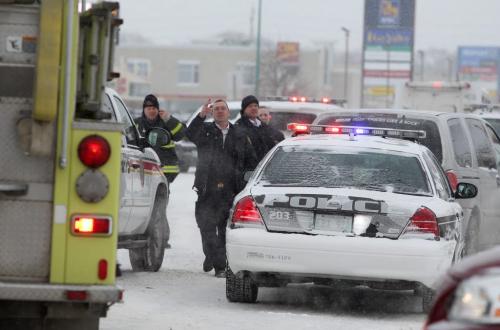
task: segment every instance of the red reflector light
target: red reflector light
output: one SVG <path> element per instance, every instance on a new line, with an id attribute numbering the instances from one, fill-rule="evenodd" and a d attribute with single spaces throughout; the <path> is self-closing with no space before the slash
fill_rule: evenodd
<path id="1" fill-rule="evenodd" d="M 72 231 L 74 234 L 87 235 L 99 234 L 103 234 L 107 235 L 111 233 L 111 217 L 80 216 L 74 216 L 72 220 Z"/>
<path id="2" fill-rule="evenodd" d="M 83 301 L 87 300 L 87 292 L 85 291 L 66 291 L 66 296 L 68 300 L 79 301 Z"/>
<path id="3" fill-rule="evenodd" d="M 448 181 L 451 187 L 453 192 L 455 192 L 458 185 L 458 178 L 456 174 L 453 170 L 449 170 L 445 172 L 448 179 Z"/>
<path id="4" fill-rule="evenodd" d="M 341 129 L 337 127 L 325 127 L 325 132 L 327 133 L 331 133 L 335 134 L 336 133 L 340 133 L 341 131 Z"/>
<path id="5" fill-rule="evenodd" d="M 98 277 L 100 280 L 104 280 L 107 278 L 108 272 L 108 264 L 107 260 L 103 259 L 100 259 L 98 263 Z"/>
<path id="6" fill-rule="evenodd" d="M 241 223 L 255 223 L 262 224 L 262 219 L 259 211 L 252 197 L 249 196 L 244 197 L 236 204 L 232 219 L 233 224 L 238 222 Z"/>
<path id="7" fill-rule="evenodd" d="M 78 156 L 82 163 L 88 167 L 93 168 L 97 168 L 103 165 L 108 161 L 110 157 L 111 149 L 109 144 L 107 140 L 100 136 L 96 135 L 88 136 L 81 141 L 78 148 Z"/>
<path id="8" fill-rule="evenodd" d="M 436 235 L 434 236 L 439 236 L 439 228 L 436 217 L 433 211 L 425 207 L 420 207 L 410 219 L 410 223 L 407 229 L 407 231 L 423 233 L 430 233 Z"/>

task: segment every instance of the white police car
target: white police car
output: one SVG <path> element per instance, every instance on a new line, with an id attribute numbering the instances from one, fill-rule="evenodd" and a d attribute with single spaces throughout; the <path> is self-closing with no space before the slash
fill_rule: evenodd
<path id="1" fill-rule="evenodd" d="M 426 147 L 400 138 L 424 138 L 426 132 L 377 128 L 320 126 L 291 124 L 295 129 L 329 134 L 302 135 L 282 141 L 264 159 L 253 174 L 244 190 L 237 195 L 229 218 L 226 239 L 228 266 L 226 282 L 226 295 L 230 302 L 256 302 L 258 286 L 282 286 L 288 283 L 310 282 L 324 284 L 345 283 L 355 285 L 361 284 L 384 289 L 413 289 L 422 294 L 424 308 L 429 309 L 436 279 L 461 255 L 463 240 L 461 236 L 462 210 L 454 198 L 471 198 L 477 194 L 477 188 L 473 184 L 460 183 L 456 194 L 452 193 L 446 176 L 435 157 Z"/>

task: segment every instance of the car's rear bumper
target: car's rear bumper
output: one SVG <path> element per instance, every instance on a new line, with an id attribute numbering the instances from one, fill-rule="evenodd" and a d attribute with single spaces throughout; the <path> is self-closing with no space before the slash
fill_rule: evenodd
<path id="1" fill-rule="evenodd" d="M 241 271 L 278 273 L 312 275 L 323 277 L 368 280 L 399 280 L 417 282 L 434 289 L 437 279 L 451 264 L 456 244 L 456 241 L 434 241 L 419 239 L 404 239 L 394 240 L 383 238 L 351 237 L 272 233 L 261 229 L 249 228 L 227 229 L 226 244 L 227 256 L 229 265 L 234 273 Z"/>

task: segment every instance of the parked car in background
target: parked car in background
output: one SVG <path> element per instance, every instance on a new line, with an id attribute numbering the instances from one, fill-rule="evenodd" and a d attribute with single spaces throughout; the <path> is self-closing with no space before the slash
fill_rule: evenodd
<path id="1" fill-rule="evenodd" d="M 364 109 L 358 110 L 341 111 L 335 114 L 322 115 L 314 123 L 321 125 L 343 125 L 377 127 L 388 127 L 388 128 L 425 131 L 425 138 L 419 139 L 419 143 L 428 147 L 433 153 L 446 172 L 454 190 L 458 181 L 475 184 L 479 189 L 479 193 L 476 198 L 468 200 L 461 200 L 460 203 L 464 210 L 464 220 L 462 232 L 465 238 L 464 254 L 468 255 L 500 243 L 500 186 L 498 161 L 495 150 L 499 141 L 494 141 L 490 138 L 486 124 L 481 118 L 473 114 L 432 112 L 416 110 L 397 110 Z"/>
<path id="2" fill-rule="evenodd" d="M 500 329 L 500 247 L 496 247 L 473 256 L 465 258 L 459 263 L 448 270 L 441 280 L 434 304 L 428 315 L 424 330 L 487 330 Z"/>
<path id="3" fill-rule="evenodd" d="M 343 104 L 336 100 L 326 98 L 314 100 L 303 97 L 273 97 L 271 98 L 263 98 L 259 103 L 260 106 L 264 106 L 268 108 L 272 117 L 270 125 L 283 133 L 287 137 L 291 136 L 291 132 L 287 130 L 287 124 L 292 122 L 299 123 L 310 124 L 321 114 L 331 113 L 343 109 L 336 103 Z M 196 166 L 197 153 L 194 144 L 186 140 L 181 143 L 176 144 L 176 150 L 181 166 L 181 171 L 186 171 L 191 166 Z M 227 101 L 230 112 L 230 122 L 235 123 L 240 117 L 241 101 Z M 202 108 L 200 106 L 191 116 L 186 123 L 187 127 L 194 118 L 198 115 Z M 213 117 L 207 116 L 206 121 L 212 121 Z"/>
<path id="4" fill-rule="evenodd" d="M 141 137 L 131 116 L 120 96 L 112 89 L 107 88 L 103 100 L 103 111 L 109 113 L 112 121 L 120 122 L 124 125 L 122 142 L 121 185 L 118 237 L 118 248 L 128 249 L 130 261 L 134 271 L 158 271 L 162 264 L 166 245 L 170 234 L 166 211 L 169 195 L 169 185 L 161 170 L 160 160 L 150 145 L 144 145 L 144 137 Z"/>
<path id="5" fill-rule="evenodd" d="M 414 290 L 422 296 L 424 311 L 430 307 L 437 277 L 460 258 L 463 239 L 461 232 L 463 213 L 455 198 L 473 198 L 477 192 L 476 186 L 468 183 L 458 183 L 457 192 L 452 192 L 445 174 L 434 155 L 425 146 L 409 141 L 384 137 L 385 132 L 408 134 L 417 139 L 425 137 L 425 132 L 418 130 L 405 131 L 334 126 L 323 127 L 297 124 L 296 129 L 323 133 L 286 139 L 277 145 L 263 160 L 242 192 L 236 196 L 230 215 L 226 238 L 228 266 L 226 282 L 226 294 L 229 301 L 255 302 L 259 287 L 313 282 L 318 284 L 335 285 L 338 281 L 352 285 L 365 285 L 376 289 Z"/>

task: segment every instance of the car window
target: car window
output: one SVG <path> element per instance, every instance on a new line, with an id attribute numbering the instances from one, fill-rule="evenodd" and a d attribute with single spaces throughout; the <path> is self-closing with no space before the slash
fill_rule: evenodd
<path id="1" fill-rule="evenodd" d="M 103 112 L 111 115 L 111 116 L 110 120 L 114 122 L 118 121 L 117 120 L 116 115 L 113 110 L 113 106 L 112 105 L 111 100 L 107 94 L 105 94 L 103 98 L 102 107 L 103 108 L 101 108 Z"/>
<path id="2" fill-rule="evenodd" d="M 500 134 L 500 118 L 485 118 L 486 121 L 490 123 L 497 134 Z"/>
<path id="3" fill-rule="evenodd" d="M 269 108 L 271 114 L 271 118 L 270 125 L 276 129 L 283 131 L 287 130 L 287 123 L 295 123 L 310 124 L 316 119 L 316 115 L 314 114 L 295 112 L 276 112 Z"/>
<path id="4" fill-rule="evenodd" d="M 127 110 L 125 106 L 120 99 L 115 96 L 114 99 L 117 106 L 117 110 L 119 118 L 118 121 L 126 125 L 123 132 L 126 137 L 128 144 L 137 145 L 138 136 L 137 135 L 137 131 L 135 125 L 129 115 Z"/>
<path id="5" fill-rule="evenodd" d="M 479 120 L 475 119 L 466 119 L 467 124 L 471 134 L 472 141 L 474 146 L 478 164 L 479 167 L 496 168 L 496 158 L 492 149 L 489 138 L 484 128 L 483 124 Z"/>
<path id="6" fill-rule="evenodd" d="M 356 151 L 351 149 L 339 147 L 324 149 L 286 146 L 278 149 L 263 170 L 260 182 L 266 185 L 272 185 L 324 187 L 347 187 L 371 190 L 391 191 L 397 193 L 430 195 L 431 193 L 425 173 L 418 158 L 412 155 L 396 153 L 378 153 L 367 150 Z"/>
<path id="7" fill-rule="evenodd" d="M 486 129 L 489 136 L 490 137 L 493 144 L 494 150 L 496 155 L 497 163 L 497 167 L 500 167 L 500 140 L 493 128 L 488 125 L 486 125 Z"/>
<path id="8" fill-rule="evenodd" d="M 464 130 L 463 126 L 458 118 L 448 120 L 448 125 L 450 132 L 451 137 L 455 156 L 455 160 L 460 167 L 472 167 L 472 156 L 469 143 Z"/>
<path id="9" fill-rule="evenodd" d="M 439 197 L 444 200 L 448 201 L 451 197 L 451 193 L 447 177 L 446 176 L 441 167 L 433 155 L 430 153 L 424 152 L 424 159 L 428 166 L 430 171 L 431 176 L 436 188 Z"/>
<path id="10" fill-rule="evenodd" d="M 319 120 L 317 124 L 324 125 L 334 125 L 357 126 L 413 130 L 422 130 L 426 132 L 426 137 L 422 139 L 419 139 L 419 143 L 424 145 L 431 150 L 439 161 L 442 162 L 442 149 L 441 138 L 438 126 L 435 122 L 427 119 L 414 117 L 403 114 L 365 113 L 354 113 L 352 114 L 338 114 L 326 116 Z"/>

